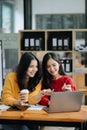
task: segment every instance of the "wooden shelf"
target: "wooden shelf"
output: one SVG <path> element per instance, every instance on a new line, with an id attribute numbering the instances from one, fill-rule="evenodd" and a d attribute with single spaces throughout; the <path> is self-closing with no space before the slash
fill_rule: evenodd
<path id="1" fill-rule="evenodd" d="M 20 30 L 19 33 L 19 60 L 22 54 L 22 53 L 29 52 L 29 51 L 34 53 L 40 60 L 41 62 L 45 53 L 50 52 L 54 52 L 58 53 L 60 59 L 64 60 L 65 59 L 69 59 L 73 62 L 70 64 L 68 64 L 68 67 L 71 67 L 70 72 L 66 72 L 66 63 L 63 64 L 65 65 L 64 69 L 67 75 L 71 76 L 73 79 L 76 85 L 77 90 L 78 89 L 81 89 L 86 88 L 85 81 L 85 74 L 87 74 L 87 69 L 84 65 L 84 67 L 79 65 L 78 67 L 76 63 L 77 61 L 76 56 L 80 54 L 80 53 L 83 54 L 86 52 L 79 52 L 75 50 L 75 45 L 76 47 L 77 43 L 82 43 L 83 40 L 85 42 L 86 35 L 83 35 L 87 33 L 87 29 L 50 29 L 48 30 Z M 26 47 L 25 49 L 24 45 L 25 39 L 28 39 L 29 44 L 28 48 Z M 33 47 L 30 46 L 33 44 Z M 80 42 L 77 42 L 78 41 Z"/>

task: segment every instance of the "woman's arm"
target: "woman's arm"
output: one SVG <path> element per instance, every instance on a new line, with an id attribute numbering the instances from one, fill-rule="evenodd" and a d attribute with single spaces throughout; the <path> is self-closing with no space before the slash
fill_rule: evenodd
<path id="1" fill-rule="evenodd" d="M 67 76 L 67 80 L 66 81 L 62 87 L 62 90 L 65 91 L 75 91 L 76 89 L 75 84 L 74 86 L 74 82 L 72 78 Z"/>
<path id="2" fill-rule="evenodd" d="M 11 73 L 9 74 L 8 74 L 5 80 L 3 88 L 2 97 L 2 101 L 4 104 L 13 106 L 15 103 L 16 102 L 17 104 L 18 100 L 19 92 L 20 91 L 18 87 L 18 85 L 16 81 L 16 74 L 15 73 Z"/>
<path id="3" fill-rule="evenodd" d="M 41 99 L 43 95 L 41 90 L 42 84 L 42 82 L 40 81 L 33 92 L 29 92 L 29 97 L 28 98 L 29 104 L 35 104 L 39 103 L 39 102 Z"/>

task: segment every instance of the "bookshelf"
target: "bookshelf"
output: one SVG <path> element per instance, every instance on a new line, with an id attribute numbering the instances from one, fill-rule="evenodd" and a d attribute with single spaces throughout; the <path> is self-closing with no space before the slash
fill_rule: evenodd
<path id="1" fill-rule="evenodd" d="M 84 51 L 84 48 L 83 51 L 80 47 L 82 47 L 86 48 L 87 42 L 86 44 L 87 38 L 86 40 L 87 29 L 53 29 L 49 30 L 20 30 L 19 33 L 19 58 L 21 57 L 22 53 L 29 52 L 29 51 L 34 53 L 40 60 L 41 61 L 43 57 L 46 52 L 57 52 L 58 54 L 65 71 L 67 75 L 71 76 L 73 78 L 77 88 L 77 90 L 80 89 L 86 89 L 87 83 L 86 84 L 87 75 L 87 71 L 86 58 L 87 50 Z M 80 58 L 80 62 L 78 58 L 78 56 Z M 81 62 L 84 61 L 84 63 Z M 78 47 L 79 46 L 79 49 Z"/>

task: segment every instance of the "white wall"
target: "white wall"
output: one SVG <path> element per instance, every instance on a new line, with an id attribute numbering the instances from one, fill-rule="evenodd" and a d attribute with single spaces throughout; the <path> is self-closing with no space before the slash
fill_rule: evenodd
<path id="1" fill-rule="evenodd" d="M 23 7 L 23 0 L 16 0 L 16 2 L 14 10 L 15 10 L 14 15 L 15 15 L 14 18 L 14 32 L 17 33 L 18 33 L 18 30 L 20 30 L 24 29 L 24 14 L 23 10 L 24 12 Z"/>
<path id="2" fill-rule="evenodd" d="M 85 0 L 32 0 L 32 10 L 33 8 L 32 13 L 33 13 L 32 20 L 33 21 L 32 25 L 32 29 L 35 29 L 35 15 L 38 14 L 68 14 L 72 13 L 70 14 L 79 13 L 85 13 Z"/>

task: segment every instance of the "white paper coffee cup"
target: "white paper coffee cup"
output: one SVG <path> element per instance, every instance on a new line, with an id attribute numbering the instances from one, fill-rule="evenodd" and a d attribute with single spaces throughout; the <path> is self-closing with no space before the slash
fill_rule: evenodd
<path id="1" fill-rule="evenodd" d="M 20 94 L 26 94 L 26 100 L 24 101 L 21 100 L 21 105 L 23 106 L 24 105 L 25 106 L 27 104 L 28 100 L 28 96 L 29 90 L 28 89 L 24 89 L 20 91 Z"/>
<path id="2" fill-rule="evenodd" d="M 28 89 L 24 89 L 19 92 L 22 94 L 28 94 L 29 92 L 29 90 Z"/>

